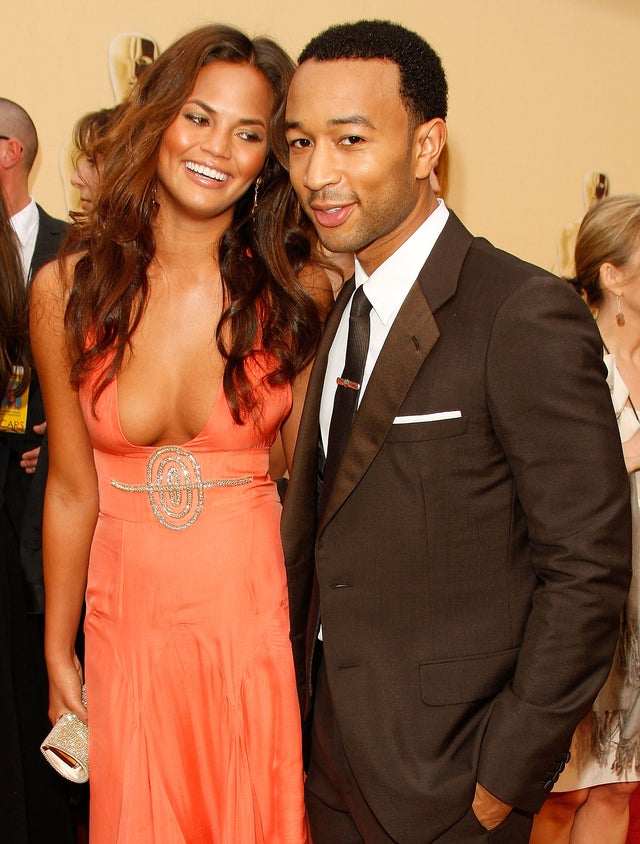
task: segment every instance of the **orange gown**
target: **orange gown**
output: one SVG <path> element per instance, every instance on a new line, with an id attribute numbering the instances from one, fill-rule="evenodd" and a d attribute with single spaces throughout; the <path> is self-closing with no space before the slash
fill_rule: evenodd
<path id="1" fill-rule="evenodd" d="M 235 425 L 221 387 L 204 430 L 180 447 L 141 447 L 129 443 L 120 429 L 116 381 L 106 387 L 92 415 L 89 385 L 81 389 L 80 399 L 93 447 L 99 485 L 100 509 L 91 551 L 86 598 L 86 680 L 90 730 L 90 844 L 302 844 L 308 841 L 304 807 L 299 714 L 290 642 L 287 591 L 279 527 L 281 509 L 276 488 L 268 474 L 268 450 L 291 406 L 291 387 L 271 388 L 262 383 L 263 370 L 252 375 L 264 403 L 261 421 Z"/>

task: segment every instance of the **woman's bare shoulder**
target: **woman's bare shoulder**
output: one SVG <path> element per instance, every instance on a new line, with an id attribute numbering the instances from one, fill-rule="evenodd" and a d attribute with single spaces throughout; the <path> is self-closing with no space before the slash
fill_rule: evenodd
<path id="1" fill-rule="evenodd" d="M 82 257 L 82 253 L 74 253 L 63 260 L 55 259 L 46 264 L 37 272 L 32 281 L 30 289 L 31 305 L 40 302 L 66 302 L 70 290 L 73 283 L 74 271 L 78 260 Z"/>
<path id="2" fill-rule="evenodd" d="M 56 335 L 63 334 L 64 318 L 70 291 L 73 283 L 74 269 L 82 254 L 76 253 L 61 260 L 56 259 L 44 265 L 34 277 L 30 287 L 30 329 L 33 340 L 41 328 L 50 333 L 53 328 Z"/>

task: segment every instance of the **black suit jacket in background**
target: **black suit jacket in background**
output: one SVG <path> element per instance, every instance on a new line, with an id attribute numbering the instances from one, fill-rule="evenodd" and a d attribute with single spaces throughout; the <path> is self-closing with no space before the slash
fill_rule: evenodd
<path id="1" fill-rule="evenodd" d="M 44 410 L 37 375 L 34 370 L 29 392 L 29 405 L 26 434 L 22 435 L 0 433 L 0 507 L 6 501 L 10 507 L 15 528 L 20 533 L 21 561 L 25 575 L 27 608 L 31 612 L 43 613 L 44 609 L 44 596 L 42 574 L 41 529 L 43 502 L 48 460 L 47 456 L 46 439 L 33 433 L 33 426 L 44 422 Z M 67 230 L 66 223 L 49 215 L 38 205 L 39 224 L 34 251 L 28 276 L 28 284 L 42 266 L 55 258 Z M 27 475 L 19 466 L 21 454 L 40 445 L 41 451 L 35 475 Z"/>
<path id="2" fill-rule="evenodd" d="M 27 475 L 19 464 L 22 453 L 42 444 L 42 437 L 33 433 L 33 426 L 45 420 L 37 375 L 34 371 L 30 387 L 27 428 L 24 435 L 0 433 L 0 510 L 7 535 L 0 537 L 4 557 L 1 564 L 4 612 L 0 614 L 0 704 L 3 713 L 0 735 L 4 763 L 0 776 L 0 788 L 3 798 L 0 808 L 0 828 L 3 841 L 60 844 L 70 844 L 77 840 L 69 806 L 69 784 L 48 766 L 39 750 L 39 744 L 50 728 L 47 712 L 48 688 L 44 658 L 42 618 L 35 615 L 43 612 L 42 566 L 38 539 L 37 559 L 29 561 L 17 546 L 18 536 L 22 540 L 27 523 L 40 538 L 45 471 L 37 488 L 35 475 Z M 66 224 L 51 217 L 38 207 L 39 225 L 28 282 L 41 266 L 54 258 L 66 230 Z"/>
<path id="3" fill-rule="evenodd" d="M 38 205 L 39 223 L 34 252 L 32 257 L 29 275 L 29 282 L 42 266 L 55 258 L 69 226 L 66 222 L 52 217 Z"/>

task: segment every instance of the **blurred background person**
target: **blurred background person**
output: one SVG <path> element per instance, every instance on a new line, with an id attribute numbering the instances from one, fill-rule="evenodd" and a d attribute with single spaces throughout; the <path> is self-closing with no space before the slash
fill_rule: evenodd
<path id="1" fill-rule="evenodd" d="M 55 257 L 66 231 L 67 223 L 49 216 L 29 194 L 29 178 L 38 150 L 38 139 L 35 125 L 26 111 L 18 104 L 5 98 L 0 98 L 0 185 L 8 214 L 19 241 L 18 245 L 25 281 L 29 281 L 39 268 Z"/>
<path id="2" fill-rule="evenodd" d="M 25 415 L 28 431 L 2 430 L 3 415 L 0 411 L 0 714 L 0 745 L 3 761 L 0 767 L 0 828 L 2 840 L 14 844 L 44 844 L 48 842 L 71 842 L 75 840 L 64 783 L 47 764 L 39 750 L 40 742 L 49 729 L 47 714 L 47 688 L 40 616 L 28 613 L 34 598 L 27 589 L 20 559 L 20 537 L 32 477 L 19 465 L 32 420 L 33 396 L 39 396 L 31 371 L 27 319 L 27 295 L 17 241 L 0 190 L 0 396 L 5 396 L 10 382 Z"/>
<path id="3" fill-rule="evenodd" d="M 92 151 L 102 173 L 93 211 L 73 225 L 62 262 L 45 268 L 34 283 L 31 318 L 35 357 L 42 373 L 49 419 L 50 468 L 47 489 L 44 538 L 51 721 L 70 710 L 90 723 L 91 843 L 181 841 L 232 844 L 258 842 L 306 843 L 299 711 L 290 643 L 286 580 L 279 529 L 281 506 L 269 470 L 269 449 L 280 432 L 286 461 L 291 461 L 308 370 L 332 291 L 325 273 L 310 267 L 316 239 L 288 183 L 282 116 L 293 63 L 272 40 L 250 39 L 230 27 L 208 26 L 182 37 L 141 75 L 123 116 Z M 82 672 L 73 646 L 86 588 L 86 710 L 81 701 Z"/>
<path id="4" fill-rule="evenodd" d="M 534 823 L 531 844 L 625 844 L 629 820 L 629 801 L 640 780 L 640 537 L 638 470 L 640 466 L 640 207 L 640 196 L 619 196 L 600 200 L 586 213 L 578 232 L 575 251 L 576 277 L 571 281 L 592 309 L 602 338 L 605 363 L 629 477 L 633 523 L 633 577 L 621 624 L 620 636 L 610 674 L 590 713 L 577 728 L 571 746 L 571 759 Z"/>
<path id="5" fill-rule="evenodd" d="M 73 170 L 70 179 L 70 183 L 78 192 L 82 212 L 86 214 L 93 208 L 93 202 L 99 186 L 100 178 L 100 163 L 96 159 L 94 151 L 96 145 L 104 137 L 110 125 L 122 112 L 123 106 L 116 106 L 111 108 L 94 111 L 86 114 L 78 120 L 74 127 L 72 136 L 73 150 L 72 154 Z"/>
<path id="6" fill-rule="evenodd" d="M 24 283 L 28 285 L 34 274 L 46 263 L 55 257 L 67 230 L 67 223 L 49 216 L 32 198 L 29 191 L 29 179 L 38 150 L 38 135 L 32 119 L 22 106 L 5 98 L 0 98 L 0 187 L 11 224 L 17 236 L 17 245 Z M 21 557 L 30 588 L 27 597 L 29 607 L 33 612 L 42 613 L 44 606 L 40 551 L 44 475 L 38 481 L 29 482 L 29 491 L 20 505 L 24 508 L 20 516 L 23 531 Z M 33 375 L 29 391 L 28 430 L 18 442 L 13 435 L 0 434 L 0 486 L 7 483 L 5 476 L 8 465 L 19 465 L 26 474 L 32 475 L 35 471 L 45 426 L 42 402 L 37 378 Z"/>

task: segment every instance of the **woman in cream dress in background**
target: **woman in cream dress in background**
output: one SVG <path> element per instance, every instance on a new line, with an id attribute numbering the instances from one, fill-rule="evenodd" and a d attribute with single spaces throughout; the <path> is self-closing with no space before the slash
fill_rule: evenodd
<path id="1" fill-rule="evenodd" d="M 633 577 L 621 624 L 620 636 L 610 675 L 589 713 L 576 730 L 571 747 L 571 759 L 534 823 L 530 844 L 625 844 L 628 829 L 630 798 L 640 782 L 640 515 L 639 483 L 640 457 L 640 196 L 619 196 L 601 200 L 587 212 L 578 232 L 575 254 L 576 277 L 571 281 L 593 310 L 603 342 L 603 353 L 629 477 L 633 520 Z"/>

